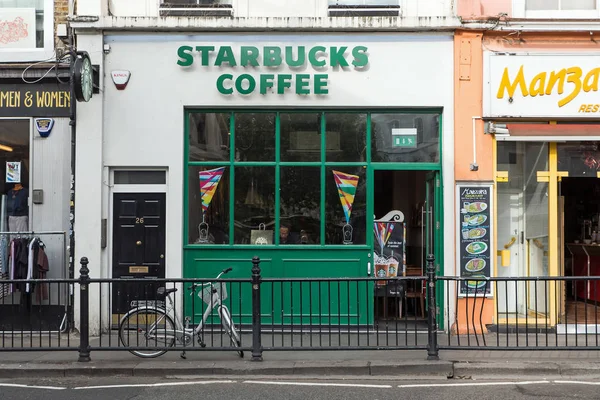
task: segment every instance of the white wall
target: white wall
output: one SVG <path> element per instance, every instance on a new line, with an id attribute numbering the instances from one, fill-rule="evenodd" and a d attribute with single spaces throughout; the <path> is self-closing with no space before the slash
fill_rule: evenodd
<path id="1" fill-rule="evenodd" d="M 309 17 L 324 18 L 328 16 L 328 0 L 231 0 L 235 17 Z M 421 16 L 428 17 L 453 16 L 453 0 L 398 0 L 401 10 L 401 15 L 407 17 Z M 141 16 L 158 17 L 160 0 L 109 0 L 108 7 L 112 15 L 123 17 Z M 107 0 L 78 0 L 86 2 L 94 1 L 100 3 Z"/>

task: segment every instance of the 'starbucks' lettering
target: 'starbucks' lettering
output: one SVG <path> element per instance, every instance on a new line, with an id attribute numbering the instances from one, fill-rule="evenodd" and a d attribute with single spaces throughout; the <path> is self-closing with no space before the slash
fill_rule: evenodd
<path id="1" fill-rule="evenodd" d="M 239 75 L 224 73 L 217 78 L 216 87 L 219 93 L 229 95 L 235 92 L 244 95 L 248 95 L 256 91 L 263 95 L 269 93 L 285 94 L 288 89 L 299 95 L 306 95 L 310 94 L 323 95 L 330 93 L 327 87 L 329 79 L 327 74 L 320 73 L 312 75 L 300 72 L 307 64 L 319 72 L 328 66 L 335 68 L 346 69 L 354 68 L 359 69 L 367 66 L 369 62 L 368 48 L 364 46 L 355 46 L 350 49 L 346 46 L 322 46 L 318 45 L 309 48 L 302 46 L 265 46 L 261 49 L 254 46 L 241 46 L 237 52 L 230 46 L 180 46 L 177 51 L 178 58 L 177 65 L 184 67 L 190 67 L 196 62 L 205 67 L 233 68 L 260 67 L 266 67 L 266 72 L 274 72 L 253 75 L 246 72 Z M 277 73 L 283 65 L 291 69 L 298 69 L 299 74 Z"/>
<path id="2" fill-rule="evenodd" d="M 575 66 L 554 71 L 546 72 L 541 72 L 536 75 L 528 82 L 525 77 L 524 72 L 524 66 L 521 66 L 515 77 L 511 79 L 508 67 L 505 68 L 502 77 L 497 94 L 498 100 L 506 97 L 513 98 L 515 93 L 519 93 L 524 97 L 534 97 L 554 94 L 555 92 L 559 95 L 565 94 L 565 87 L 568 82 L 569 90 L 565 96 L 558 101 L 558 106 L 562 107 L 574 100 L 581 92 L 598 91 L 600 75 L 600 68 L 595 68 L 589 71 L 584 75 L 584 71 L 579 67 Z"/>

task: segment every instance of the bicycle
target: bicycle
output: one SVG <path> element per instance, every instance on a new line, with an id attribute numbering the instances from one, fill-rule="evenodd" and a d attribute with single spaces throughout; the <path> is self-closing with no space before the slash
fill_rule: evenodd
<path id="1" fill-rule="evenodd" d="M 204 288 L 198 295 L 207 305 L 201 320 L 195 329 L 189 326 L 190 318 L 185 316 L 185 325 L 173 315 L 174 304 L 170 294 L 177 292 L 178 288 L 169 288 L 161 287 L 156 291 L 160 296 L 165 295 L 169 304 L 160 305 L 156 302 L 152 305 L 145 304 L 131 309 L 122 317 L 119 326 L 119 338 L 124 347 L 134 347 L 129 345 L 129 332 L 135 330 L 138 343 L 142 332 L 146 347 L 157 347 L 161 349 L 156 351 L 135 349 L 129 350 L 134 355 L 144 358 L 156 358 L 167 352 L 167 348 L 174 346 L 176 341 L 186 346 L 193 342 L 194 336 L 196 336 L 201 347 L 206 347 L 203 338 L 203 328 L 210 314 L 216 308 L 223 327 L 230 339 L 233 347 L 241 347 L 240 336 L 235 327 L 229 309 L 222 303 L 227 297 L 226 283 L 221 282 L 211 282 L 207 283 L 194 283 L 186 289 L 193 291 L 189 295 L 194 296 L 198 287 Z M 231 266 L 223 271 L 214 279 L 218 279 L 232 270 Z M 151 341 L 158 343 L 164 341 L 164 345 L 151 346 L 147 343 Z M 239 357 L 243 358 L 244 354 L 242 350 L 238 350 Z M 182 358 L 186 359 L 185 350 L 181 354 Z"/>

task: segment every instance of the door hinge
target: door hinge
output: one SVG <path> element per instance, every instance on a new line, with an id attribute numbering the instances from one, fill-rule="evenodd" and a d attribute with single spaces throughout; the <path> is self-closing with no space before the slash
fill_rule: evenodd
<path id="1" fill-rule="evenodd" d="M 440 221 L 436 221 L 436 229 L 438 229 L 439 231 L 440 227 Z"/>
<path id="2" fill-rule="evenodd" d="M 439 189 L 440 185 L 440 180 L 438 177 L 436 180 L 436 185 Z"/>

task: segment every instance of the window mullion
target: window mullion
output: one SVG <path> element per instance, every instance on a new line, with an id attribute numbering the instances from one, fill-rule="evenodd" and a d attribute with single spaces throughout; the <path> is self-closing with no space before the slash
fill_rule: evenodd
<path id="1" fill-rule="evenodd" d="M 326 116 L 324 112 L 321 115 L 320 123 L 321 137 L 321 167 L 320 165 L 321 173 L 320 198 L 320 244 L 323 245 L 325 244 L 325 232 L 326 216 L 325 209 L 326 195 L 325 191 L 326 169 L 325 165 L 326 159 Z"/>
<path id="2" fill-rule="evenodd" d="M 235 171 L 234 167 L 235 155 L 235 116 L 233 112 L 230 115 L 230 165 L 230 173 L 229 214 L 229 245 L 234 245 L 235 221 Z"/>
<path id="3" fill-rule="evenodd" d="M 281 145 L 280 134 L 280 113 L 276 111 L 275 120 L 275 223 L 274 244 L 279 245 L 280 214 L 280 193 L 281 195 L 280 186 L 280 149 Z"/>

